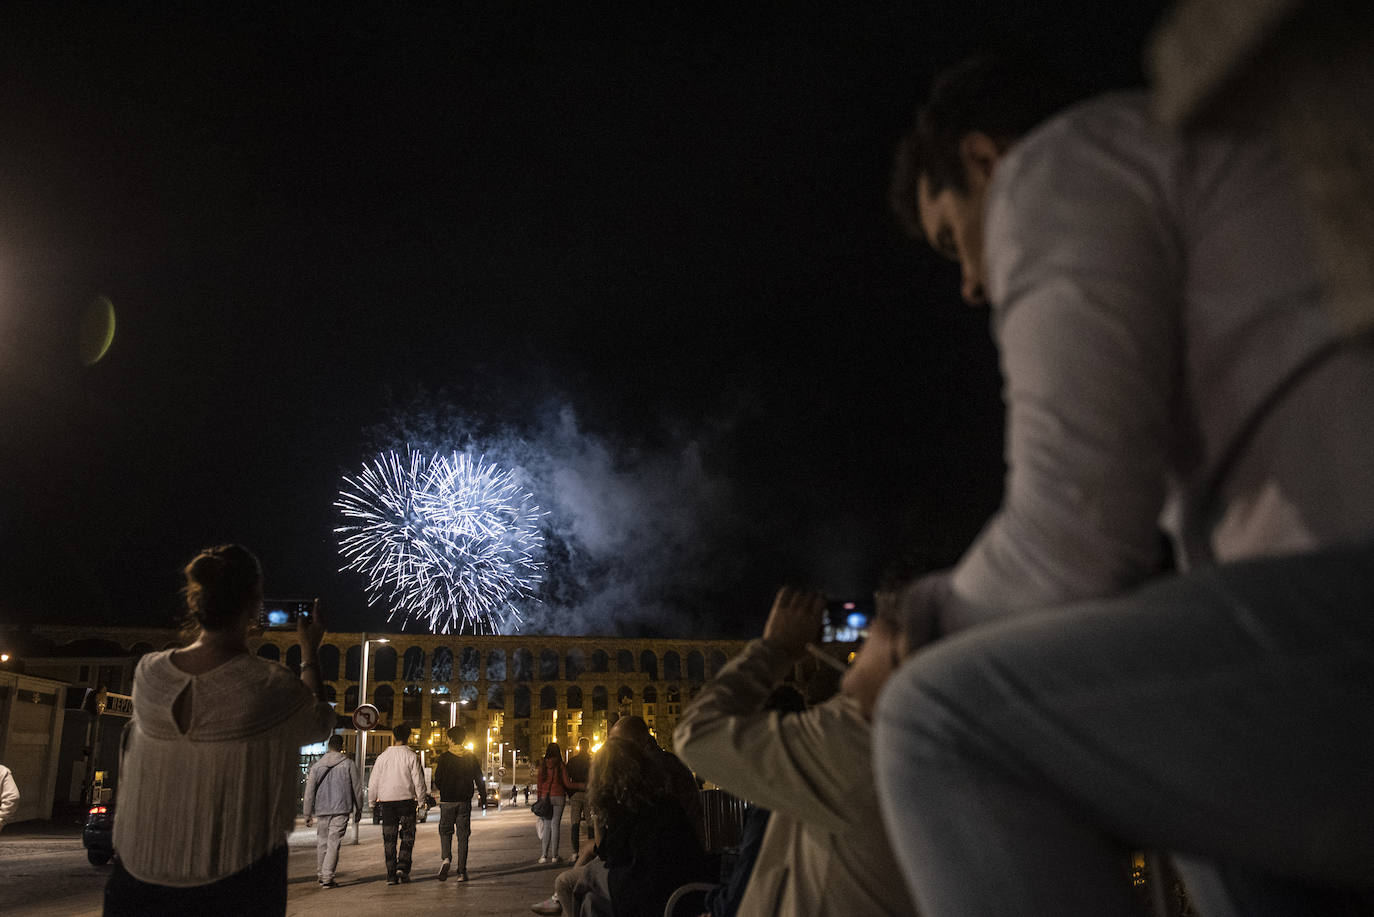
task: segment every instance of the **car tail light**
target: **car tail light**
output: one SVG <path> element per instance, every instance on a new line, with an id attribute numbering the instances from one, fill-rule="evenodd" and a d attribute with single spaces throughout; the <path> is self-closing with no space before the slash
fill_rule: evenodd
<path id="1" fill-rule="evenodd" d="M 107 813 L 107 807 L 102 805 L 98 805 L 91 808 L 89 812 L 90 815 L 103 814 Z"/>

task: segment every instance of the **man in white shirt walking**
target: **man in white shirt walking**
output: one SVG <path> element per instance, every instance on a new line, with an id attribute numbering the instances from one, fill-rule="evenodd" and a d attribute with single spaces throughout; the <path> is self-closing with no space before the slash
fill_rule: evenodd
<path id="1" fill-rule="evenodd" d="M 368 783 L 369 799 L 379 807 L 383 829 L 384 851 L 388 885 L 409 882 L 416 823 L 416 809 L 422 802 L 426 793 L 425 782 L 418 755 L 406 745 L 412 730 L 409 726 L 402 724 L 393 728 L 394 743 L 380 755 L 373 766 Z"/>

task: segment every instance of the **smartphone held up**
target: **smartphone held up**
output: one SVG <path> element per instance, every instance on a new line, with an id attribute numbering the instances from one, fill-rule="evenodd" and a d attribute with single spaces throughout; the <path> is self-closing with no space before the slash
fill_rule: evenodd
<path id="1" fill-rule="evenodd" d="M 308 622 L 314 610 L 315 600 L 311 599 L 264 599 L 259 621 L 261 627 L 265 629 L 296 629 L 299 620 L 304 619 Z"/>
<path id="2" fill-rule="evenodd" d="M 829 600 L 826 605 L 821 635 L 821 643 L 857 643 L 867 638 L 870 624 L 874 614 L 874 608 L 871 600 Z"/>

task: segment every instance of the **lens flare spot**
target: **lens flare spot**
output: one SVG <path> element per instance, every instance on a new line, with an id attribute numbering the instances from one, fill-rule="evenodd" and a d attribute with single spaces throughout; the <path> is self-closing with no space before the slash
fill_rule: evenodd
<path id="1" fill-rule="evenodd" d="M 109 350 L 115 337 L 116 319 L 114 306 L 108 297 L 98 296 L 82 311 L 78 332 L 78 347 L 81 360 L 86 366 L 93 366 L 101 360 Z"/>

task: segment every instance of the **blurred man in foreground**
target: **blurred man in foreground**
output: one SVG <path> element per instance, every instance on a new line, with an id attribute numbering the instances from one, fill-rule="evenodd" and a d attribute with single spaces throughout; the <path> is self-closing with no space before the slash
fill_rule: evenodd
<path id="1" fill-rule="evenodd" d="M 952 572 L 927 581 L 903 628 L 906 647 L 919 652 L 892 678 L 877 711 L 875 757 L 887 828 L 918 905 L 928 917 L 998 913 L 1108 916 L 1136 912 L 1118 865 L 1127 846 L 1164 848 L 1209 861 L 1233 902 L 1319 915 L 1325 887 L 1368 888 L 1374 845 L 1374 704 L 1374 436 L 1374 350 L 1367 339 L 1345 336 L 1326 313 L 1290 170 L 1265 137 L 1175 137 L 1153 124 L 1144 94 L 1115 94 L 1072 105 L 1049 74 L 1009 57 L 968 60 L 940 77 L 900 150 L 892 200 L 911 230 L 961 266 L 963 299 L 990 305 L 1005 383 L 1007 477 L 1003 505 Z M 1157 531 L 1171 535 L 1178 575 L 1161 575 Z"/>

